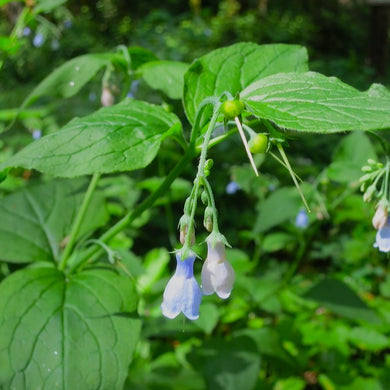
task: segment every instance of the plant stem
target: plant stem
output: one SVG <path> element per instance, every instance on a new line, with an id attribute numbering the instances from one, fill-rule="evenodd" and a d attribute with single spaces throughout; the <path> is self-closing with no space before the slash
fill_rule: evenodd
<path id="1" fill-rule="evenodd" d="M 193 147 L 189 147 L 181 159 L 175 166 L 160 186 L 132 211 L 127 214 L 96 240 L 106 244 L 111 239 L 123 230 L 146 210 L 152 206 L 156 200 L 166 192 L 172 183 L 179 175 L 186 165 L 192 158 L 194 153 Z M 71 269 L 79 268 L 92 257 L 103 251 L 100 246 L 94 245 L 87 250 L 80 258 L 78 262 Z"/>
<path id="2" fill-rule="evenodd" d="M 79 210 L 73 223 L 68 242 L 62 254 L 58 267 L 59 270 L 64 270 L 66 266 L 66 263 L 72 251 L 78 235 L 80 228 L 89 206 L 93 194 L 100 178 L 100 174 L 94 174 L 92 177 L 82 203 Z"/>

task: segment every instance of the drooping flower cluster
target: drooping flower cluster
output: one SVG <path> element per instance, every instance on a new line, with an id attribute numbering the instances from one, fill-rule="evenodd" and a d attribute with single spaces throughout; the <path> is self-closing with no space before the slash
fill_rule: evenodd
<path id="1" fill-rule="evenodd" d="M 225 247 L 225 243 L 211 234 L 207 241 L 208 249 L 207 257 L 203 265 L 201 275 L 202 287 L 199 286 L 194 276 L 193 269 L 195 259 L 195 255 L 192 251 L 182 261 L 180 252 L 176 254 L 177 266 L 175 273 L 169 281 L 165 289 L 163 296 L 163 302 L 161 306 L 162 312 L 165 317 L 172 319 L 182 312 L 189 320 L 196 320 L 199 316 L 199 311 L 202 295 L 210 295 L 215 292 L 220 298 L 225 299 L 230 296 L 235 278 L 234 270 L 226 258 Z"/>

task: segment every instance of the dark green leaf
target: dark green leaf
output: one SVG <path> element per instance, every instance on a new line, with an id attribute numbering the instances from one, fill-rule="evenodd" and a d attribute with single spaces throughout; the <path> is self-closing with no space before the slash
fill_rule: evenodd
<path id="1" fill-rule="evenodd" d="M 181 128 L 180 122 L 174 114 L 168 113 L 161 107 L 131 99 L 127 99 L 117 105 L 103 108 L 88 116 L 74 119 L 58 132 L 50 134 L 32 143 L 18 153 L 9 160 L 0 165 L 0 170 L 9 167 L 23 167 L 29 169 L 34 169 L 60 177 L 72 177 L 96 173 L 107 173 L 133 170 L 145 167 L 153 160 L 159 149 L 161 142 L 169 135 Z"/>
<path id="2" fill-rule="evenodd" d="M 213 96 L 220 96 L 223 92 L 228 91 L 234 96 L 255 81 L 273 74 L 283 72 L 307 72 L 307 53 L 305 48 L 295 45 L 276 44 L 260 46 L 254 43 L 239 43 L 234 45 L 215 50 L 196 60 L 190 67 L 184 77 L 184 104 L 187 116 L 191 123 L 194 121 L 196 111 L 199 105 L 205 98 Z"/>
<path id="3" fill-rule="evenodd" d="M 91 270 L 72 276 L 66 276 L 57 270 L 50 268 L 32 268 L 16 272 L 0 284 L 0 388 L 21 390 L 38 389 L 122 389 L 140 329 L 140 321 L 134 318 L 137 302 L 134 286 L 130 279 L 108 270 Z"/>
<path id="4" fill-rule="evenodd" d="M 280 73 L 255 82 L 246 88 L 241 95 L 248 109 L 257 116 L 271 121 L 281 128 L 301 131 L 322 133 L 350 131 L 355 130 L 376 130 L 390 128 L 390 95 L 376 94 L 369 91 L 361 92 L 333 77 L 327 77 L 315 72 L 306 73 Z"/>
<path id="5" fill-rule="evenodd" d="M 381 322 L 374 311 L 369 308 L 351 288 L 341 281 L 326 277 L 309 290 L 305 295 L 306 298 L 313 300 L 328 309 L 342 317 L 374 323 Z"/>
<path id="6" fill-rule="evenodd" d="M 69 232 L 74 218 L 81 204 L 87 184 L 87 180 L 59 180 L 39 185 L 28 187 L 3 198 L 0 204 L 0 244 L 1 250 L 0 259 L 9 262 L 21 263 L 41 261 L 52 261 L 58 258 L 60 251 L 61 243 Z M 103 198 L 98 191 L 93 197 L 84 222 L 79 233 L 81 235 L 103 225 L 107 221 L 108 217 Z"/>

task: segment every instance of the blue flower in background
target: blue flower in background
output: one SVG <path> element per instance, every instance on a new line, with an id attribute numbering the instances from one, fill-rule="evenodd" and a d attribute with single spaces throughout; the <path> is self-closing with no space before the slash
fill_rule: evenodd
<path id="1" fill-rule="evenodd" d="M 41 138 L 42 136 L 42 131 L 39 129 L 34 129 L 32 133 L 32 138 L 35 140 L 37 140 Z"/>
<path id="2" fill-rule="evenodd" d="M 226 187 L 226 193 L 231 195 L 236 193 L 237 191 L 241 189 L 237 182 L 233 181 L 231 181 Z"/>
<path id="3" fill-rule="evenodd" d="M 202 297 L 202 292 L 193 274 L 193 267 L 195 259 L 195 254 L 192 253 L 182 261 L 180 253 L 176 254 L 177 266 L 175 273 L 169 281 L 165 289 L 163 296 L 163 301 L 161 307 L 163 315 L 168 318 L 173 319 L 182 312 L 188 319 L 193 320 L 197 319 L 199 316 L 199 308 Z"/>
<path id="4" fill-rule="evenodd" d="M 38 33 L 34 36 L 33 41 L 33 45 L 36 47 L 41 47 L 43 44 L 45 39 L 42 33 Z"/>
<path id="5" fill-rule="evenodd" d="M 22 32 L 22 35 L 25 36 L 29 36 L 31 33 L 31 29 L 29 27 L 25 27 Z"/>
<path id="6" fill-rule="evenodd" d="M 302 209 L 301 209 L 297 215 L 295 221 L 295 226 L 299 228 L 304 229 L 308 226 L 309 222 L 309 218 L 307 213 L 306 210 Z"/>
<path id="7" fill-rule="evenodd" d="M 390 251 L 390 217 L 389 219 L 388 217 L 387 222 L 384 226 L 379 229 L 376 235 L 376 241 L 374 245 L 374 247 L 379 249 L 379 251 L 384 252 L 386 253 Z"/>

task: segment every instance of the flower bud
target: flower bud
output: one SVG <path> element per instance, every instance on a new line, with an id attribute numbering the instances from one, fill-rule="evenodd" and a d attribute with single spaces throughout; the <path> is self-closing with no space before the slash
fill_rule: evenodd
<path id="1" fill-rule="evenodd" d="M 206 230 L 210 232 L 212 231 L 213 227 L 213 210 L 209 205 L 205 210 L 204 219 L 203 223 Z"/>
<path id="2" fill-rule="evenodd" d="M 383 204 L 379 204 L 377 208 L 374 216 L 372 220 L 372 223 L 375 229 L 380 229 L 385 226 L 386 222 L 387 222 L 388 212 L 387 208 L 388 207 Z"/>
<path id="3" fill-rule="evenodd" d="M 103 107 L 112 106 L 114 103 L 114 98 L 109 88 L 105 86 L 106 87 L 103 87 L 101 98 L 101 103 Z"/>
<path id="4" fill-rule="evenodd" d="M 372 185 L 368 187 L 363 196 L 364 203 L 365 202 L 370 202 L 372 200 L 374 193 L 375 195 L 376 190 L 376 186 Z"/>

